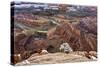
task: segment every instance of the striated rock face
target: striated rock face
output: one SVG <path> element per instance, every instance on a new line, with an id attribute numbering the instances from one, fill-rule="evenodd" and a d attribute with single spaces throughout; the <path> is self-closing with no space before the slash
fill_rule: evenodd
<path id="1" fill-rule="evenodd" d="M 18 34 L 16 37 L 15 35 L 14 44 L 14 55 L 12 53 L 12 57 L 14 57 L 15 54 L 17 58 L 17 54 L 20 54 L 21 58 L 21 60 L 16 60 L 16 58 L 14 59 L 16 62 L 16 63 L 20 61 L 24 60 L 31 56 L 32 54 L 36 53 L 43 54 L 41 53 L 45 53 L 47 52 L 43 50 L 47 50 L 48 44 L 46 39 L 39 38 L 35 38 L 34 35 L 28 35 L 30 36 L 23 34 L 25 33 L 22 33 Z M 18 55 L 18 57 L 19 57 L 19 56 Z"/>
<path id="2" fill-rule="evenodd" d="M 52 39 L 51 45 L 55 46 L 54 45 L 58 46 L 62 43 L 66 43 L 65 42 L 69 43 L 69 44 L 72 48 L 74 51 L 79 51 L 77 50 L 85 51 L 89 51 L 87 52 L 92 51 L 97 51 L 97 25 L 96 18 L 87 17 L 89 18 L 84 18 L 81 20 L 86 20 L 82 22 L 84 23 L 80 22 L 79 24 L 73 25 L 70 23 L 65 23 L 56 27 L 55 31 L 53 30 L 49 30 L 47 34 L 48 34 L 48 39 L 51 41 Z M 53 44 L 52 44 L 53 40 L 55 43 Z M 57 41 L 54 41 L 55 39 L 56 40 L 57 38 Z"/>
<path id="3" fill-rule="evenodd" d="M 87 51 L 91 51 L 92 50 L 97 51 L 97 18 L 95 17 L 88 17 L 81 19 L 79 25 L 78 24 L 80 31 L 80 43 L 82 46 L 80 47 L 84 47 L 82 49 Z"/>
<path id="4" fill-rule="evenodd" d="M 82 18 L 80 21 L 79 25 L 81 30 L 85 31 L 86 32 L 91 33 L 95 35 L 97 35 L 97 18 L 95 17 L 85 17 L 87 18 Z"/>
<path id="5" fill-rule="evenodd" d="M 23 46 L 25 45 L 19 43 L 22 39 L 26 38 L 26 35 L 24 34 L 18 34 L 18 35 L 14 37 L 14 53 L 17 54 L 23 53 L 25 51 Z"/>

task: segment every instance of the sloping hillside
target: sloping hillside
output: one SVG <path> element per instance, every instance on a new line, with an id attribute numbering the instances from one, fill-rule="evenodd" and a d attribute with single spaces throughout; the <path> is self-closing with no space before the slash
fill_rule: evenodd
<path id="1" fill-rule="evenodd" d="M 40 55 L 38 54 L 34 54 L 26 60 L 18 63 L 15 65 L 21 65 L 34 64 L 48 64 L 61 63 L 67 63 L 65 62 L 69 63 L 72 62 L 70 63 L 75 62 L 79 62 L 90 61 L 94 61 L 98 59 L 89 59 L 85 57 L 84 55 L 85 54 L 81 52 L 79 53 L 83 54 L 83 55 L 79 55 L 76 53 L 75 55 L 75 52 L 73 53 L 68 54 L 64 53 L 59 53 L 61 52 L 57 53 L 52 53 Z"/>

